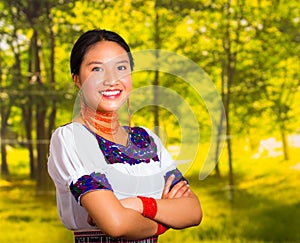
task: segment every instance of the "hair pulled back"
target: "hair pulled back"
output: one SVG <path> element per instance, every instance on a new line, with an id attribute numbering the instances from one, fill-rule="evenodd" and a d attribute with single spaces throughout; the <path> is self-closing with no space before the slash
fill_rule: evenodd
<path id="1" fill-rule="evenodd" d="M 86 53 L 89 49 L 90 48 L 97 43 L 104 40 L 107 41 L 112 41 L 117 43 L 118 44 L 127 52 L 130 62 L 131 69 L 133 70 L 134 63 L 132 55 L 129 47 L 125 40 L 118 34 L 112 31 L 110 31 L 103 29 L 93 29 L 95 30 L 90 30 L 82 34 L 75 43 L 73 47 L 71 52 L 70 63 L 70 69 L 72 74 L 79 74 L 80 67 L 84 57 Z"/>

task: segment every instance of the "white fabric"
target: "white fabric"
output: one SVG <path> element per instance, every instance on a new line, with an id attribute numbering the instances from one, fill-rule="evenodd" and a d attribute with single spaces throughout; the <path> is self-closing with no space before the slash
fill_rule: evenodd
<path id="1" fill-rule="evenodd" d="M 91 133 L 80 123 L 73 122 L 64 126 L 57 128 L 52 136 L 50 144 L 50 152 L 48 162 L 48 171 L 55 184 L 58 209 L 59 215 L 63 223 L 68 229 L 75 230 L 89 230 L 93 227 L 87 223 L 87 211 L 77 203 L 69 188 L 70 184 L 75 182 L 81 177 L 85 175 L 89 175 L 94 172 L 99 172 L 105 174 L 114 191 L 115 195 L 120 199 L 139 195 L 150 196 L 156 198 L 160 198 L 165 182 L 164 175 L 169 171 L 176 169 L 176 165 L 170 155 L 166 150 L 159 139 L 154 133 L 147 129 L 146 130 L 153 139 L 157 146 L 157 152 L 160 162 L 151 161 L 150 163 L 142 163 L 134 165 L 124 164 L 119 163 L 113 164 L 107 164 L 95 136 Z"/>

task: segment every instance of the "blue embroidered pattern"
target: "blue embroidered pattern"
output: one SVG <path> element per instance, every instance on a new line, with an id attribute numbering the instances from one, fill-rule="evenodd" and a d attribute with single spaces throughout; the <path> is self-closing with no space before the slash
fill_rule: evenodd
<path id="1" fill-rule="evenodd" d="M 71 191 L 77 202 L 79 203 L 78 199 L 79 201 L 80 196 L 90 191 L 101 189 L 109 190 L 113 191 L 111 186 L 106 177 L 104 174 L 98 173 L 93 172 L 91 175 L 85 175 L 78 179 L 76 183 L 75 184 L 71 183 L 70 188 Z"/>
<path id="2" fill-rule="evenodd" d="M 103 153 L 106 159 L 109 164 L 120 163 L 127 163 L 131 165 L 138 164 L 143 162 L 145 163 L 149 163 L 151 159 L 155 161 L 159 161 L 157 154 L 157 147 L 152 137 L 148 134 L 146 130 L 140 127 L 133 127 L 129 129 L 128 127 L 124 127 L 129 133 L 129 137 L 127 146 L 120 145 L 110 141 L 94 133 L 98 142 L 99 146 Z"/>

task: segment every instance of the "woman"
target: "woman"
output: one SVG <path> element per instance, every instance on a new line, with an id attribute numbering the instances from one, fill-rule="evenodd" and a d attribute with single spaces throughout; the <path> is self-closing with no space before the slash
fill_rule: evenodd
<path id="1" fill-rule="evenodd" d="M 118 110 L 128 100 L 132 87 L 131 73 L 134 64 L 130 49 L 125 41 L 116 33 L 104 30 L 92 30 L 83 34 L 77 41 L 72 49 L 70 62 L 72 77 L 76 86 L 80 89 L 80 114 L 74 118 L 72 122 L 57 129 L 52 136 L 50 146 L 50 153 L 48 163 L 48 171 L 56 186 L 57 201 L 60 218 L 65 226 L 74 232 L 76 242 L 157 242 L 158 235 L 163 233 L 169 228 L 180 229 L 200 224 L 202 213 L 199 201 L 180 172 L 157 136 L 146 128 L 125 126 L 120 126 L 118 118 Z"/>

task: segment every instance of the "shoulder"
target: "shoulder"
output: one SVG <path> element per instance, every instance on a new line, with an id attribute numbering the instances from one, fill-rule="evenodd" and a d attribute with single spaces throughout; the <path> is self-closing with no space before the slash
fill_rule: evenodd
<path id="1" fill-rule="evenodd" d="M 57 138 L 57 137 L 69 139 L 68 138 L 74 137 L 74 135 L 80 131 L 84 131 L 85 129 L 85 127 L 81 124 L 77 122 L 70 122 L 55 129 L 53 133 L 52 134 L 51 139 Z"/>
<path id="2" fill-rule="evenodd" d="M 57 146 L 64 147 L 69 149 L 74 148 L 80 146 L 85 146 L 88 140 L 90 142 L 94 138 L 92 134 L 80 123 L 76 122 L 72 122 L 56 128 L 52 134 L 50 142 L 50 149 Z"/>

